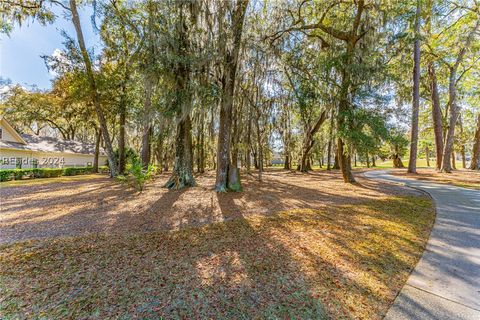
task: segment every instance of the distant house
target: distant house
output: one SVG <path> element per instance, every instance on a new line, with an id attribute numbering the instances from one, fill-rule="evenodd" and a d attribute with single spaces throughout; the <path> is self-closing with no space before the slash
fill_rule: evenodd
<path id="1" fill-rule="evenodd" d="M 95 145 L 69 140 L 65 140 L 54 138 L 23 134 L 20 134 L 0 115 L 0 169 L 31 168 L 51 168 L 74 167 L 92 166 L 94 161 Z M 107 157 L 101 148 L 99 159 L 99 165 L 105 165 Z"/>
<path id="2" fill-rule="evenodd" d="M 284 165 L 285 161 L 284 162 L 284 157 L 280 152 L 274 151 L 272 157 L 271 161 L 271 165 Z"/>

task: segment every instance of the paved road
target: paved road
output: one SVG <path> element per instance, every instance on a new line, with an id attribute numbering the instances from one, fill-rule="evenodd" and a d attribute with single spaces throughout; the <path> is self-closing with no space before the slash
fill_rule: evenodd
<path id="1" fill-rule="evenodd" d="M 435 202 L 437 210 L 437 214 L 434 226 L 424 254 L 385 317 L 388 320 L 407 319 L 436 320 L 451 319 L 460 320 L 464 319 L 480 320 L 480 191 L 452 186 L 390 176 L 386 171 L 371 171 L 364 173 L 366 177 L 374 179 L 400 183 L 426 191 L 431 195 Z"/>

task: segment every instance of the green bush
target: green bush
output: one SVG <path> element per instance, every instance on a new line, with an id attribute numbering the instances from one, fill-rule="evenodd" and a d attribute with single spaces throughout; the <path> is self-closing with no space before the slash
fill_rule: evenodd
<path id="1" fill-rule="evenodd" d="M 15 170 L 13 169 L 3 169 L 1 170 L 0 171 L 0 182 L 13 180 L 15 176 Z"/>
<path id="2" fill-rule="evenodd" d="M 143 191 L 146 182 L 153 179 L 155 174 L 157 170 L 156 166 L 150 164 L 145 170 L 142 166 L 141 161 L 134 161 L 128 169 L 128 176 L 121 175 L 117 176 L 117 180 L 121 182 L 127 183 L 134 187 L 139 191 Z"/>
<path id="3" fill-rule="evenodd" d="M 14 180 L 21 180 L 27 178 L 44 178 L 59 177 L 63 175 L 68 176 L 93 173 L 93 167 L 75 167 L 62 169 L 63 168 L 45 168 L 23 169 L 0 169 L 0 182 Z"/>
<path id="4" fill-rule="evenodd" d="M 84 174 L 88 174 L 93 173 L 93 167 L 69 167 L 64 169 L 64 175 L 67 176 L 71 176 Z"/>
<path id="5" fill-rule="evenodd" d="M 0 182 L 14 180 L 21 180 L 25 178 L 41 178 L 58 177 L 63 175 L 63 169 L 59 168 L 36 168 L 34 169 L 0 169 Z"/>
<path id="6" fill-rule="evenodd" d="M 41 169 L 35 169 L 38 170 L 44 175 L 39 177 L 42 177 L 40 178 L 58 177 L 62 176 L 63 172 L 63 169 L 59 168 L 39 168 Z"/>
<path id="7" fill-rule="evenodd" d="M 100 166 L 98 169 L 99 173 L 105 174 L 109 174 L 110 172 L 109 167 L 107 166 Z"/>

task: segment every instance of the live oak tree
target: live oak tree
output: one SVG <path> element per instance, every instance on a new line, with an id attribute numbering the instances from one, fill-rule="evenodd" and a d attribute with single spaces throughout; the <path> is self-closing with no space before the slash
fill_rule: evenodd
<path id="1" fill-rule="evenodd" d="M 375 3 L 361 0 L 349 2 L 331 0 L 255 1 L 188 0 L 138 1 L 111 0 L 99 2 L 11 0 L 0 3 L 4 19 L 1 26 L 3 33 L 33 17 L 43 24 L 54 21 L 54 11 L 65 13 L 75 26 L 75 34 L 67 36 L 62 51 L 45 58 L 48 66 L 56 75 L 51 89 L 41 91 L 10 84 L 2 95 L 1 112 L 25 132 L 48 134 L 95 143 L 98 151 L 102 145 L 109 156 L 112 174 L 124 173 L 128 160 L 133 157 L 141 159 L 144 166 L 155 162 L 163 172 L 172 171 L 166 187 L 178 189 L 195 185 L 194 169 L 200 174 L 215 169 L 215 190 L 220 191 L 240 190 L 240 169 L 252 174 L 256 169 L 260 180 L 274 155 L 284 159 L 284 169 L 312 170 L 314 164 L 340 169 L 344 182 L 354 182 L 351 166 L 360 162 L 369 166 L 379 159 L 392 158 L 395 167 L 402 167 L 410 130 L 410 171 L 415 171 L 416 157 L 426 157 L 430 163 L 436 159 L 436 168 L 450 171 L 454 152 L 462 158 L 462 165 L 478 168 L 480 129 L 478 84 L 480 48 L 478 37 L 479 4 L 471 1 L 392 1 Z M 96 53 L 87 47 L 78 15 L 77 6 L 91 6 L 101 49 Z"/>
<path id="2" fill-rule="evenodd" d="M 238 0 L 234 1 L 219 1 L 217 14 L 218 16 L 218 43 L 219 55 L 221 60 L 220 81 L 221 85 L 220 90 L 220 115 L 218 139 L 217 166 L 215 188 L 218 192 L 225 192 L 227 188 L 235 191 L 241 189 L 237 168 L 231 165 L 230 156 L 231 133 L 232 123 L 232 112 L 237 68 L 242 37 L 244 19 L 248 4 L 248 0 Z M 236 171 L 230 174 L 230 170 Z"/>

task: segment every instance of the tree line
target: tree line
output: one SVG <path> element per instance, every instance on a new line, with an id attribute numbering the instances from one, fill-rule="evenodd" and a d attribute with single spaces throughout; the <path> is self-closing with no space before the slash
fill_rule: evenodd
<path id="1" fill-rule="evenodd" d="M 378 159 L 392 159 L 395 167 L 404 167 L 401 158 L 409 151 L 409 172 L 415 172 L 417 156 L 421 154 L 428 162 L 435 157 L 437 170 L 452 172 L 458 153 L 465 168 L 470 157 L 470 170 L 480 169 L 480 115 L 479 54 L 480 6 L 476 0 L 434 1 L 333 1 L 286 0 L 280 1 L 237 0 L 216 0 L 68 1 L 2 0 L 2 31 L 7 34 L 33 17 L 42 24 L 55 23 L 56 14 L 66 15 L 74 27 L 75 34 L 64 34 L 65 40 L 63 49 L 43 59 L 55 76 L 50 91 L 30 90 L 3 80 L 8 87 L 2 95 L 2 111 L 21 131 L 58 134 L 65 139 L 96 141 L 97 149 L 102 145 L 107 155 L 112 177 L 124 173 L 133 154 L 138 153 L 144 167 L 155 161 L 164 172 L 172 168 L 167 188 L 178 189 L 195 185 L 194 170 L 202 174 L 207 168 L 216 170 L 215 189 L 220 192 L 241 190 L 240 166 L 248 173 L 255 169 L 260 180 L 265 166 L 274 155 L 281 154 L 284 168 L 310 171 L 314 164 L 340 169 L 344 182 L 356 182 L 351 168 L 359 161 L 374 166 Z M 79 7 L 89 7 L 101 42 L 100 52 L 95 52 L 86 44 Z"/>

